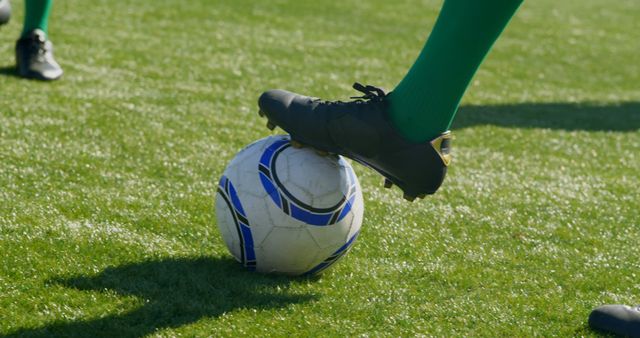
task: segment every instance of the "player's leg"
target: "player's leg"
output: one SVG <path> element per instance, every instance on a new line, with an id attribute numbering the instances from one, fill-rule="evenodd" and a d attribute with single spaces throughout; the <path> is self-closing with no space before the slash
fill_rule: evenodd
<path id="1" fill-rule="evenodd" d="M 520 5 L 523 0 L 446 0 L 430 35 L 418 58 L 406 75 L 393 91 L 390 97 L 390 118 L 406 137 L 413 141 L 426 141 L 449 129 L 461 99 L 472 78 L 489 51 Z"/>
<path id="2" fill-rule="evenodd" d="M 48 22 L 53 0 L 25 0 L 25 17 L 23 30 L 20 38 L 16 43 L 16 59 L 18 74 L 23 77 L 44 80 L 55 80 L 62 76 L 63 71 L 53 56 L 53 45 L 48 39 Z"/>
<path id="3" fill-rule="evenodd" d="M 589 317 L 589 324 L 592 328 L 612 333 L 623 336 L 632 337 L 640 337 L 640 306 L 632 307 L 624 305 L 603 305 L 593 310 Z"/>
<path id="4" fill-rule="evenodd" d="M 48 30 L 48 24 L 49 16 L 53 2 L 53 0 L 25 0 L 25 15 L 22 36 L 26 36 L 33 31 L 38 29 L 44 32 L 46 37 Z"/>
<path id="5" fill-rule="evenodd" d="M 5 24 L 9 22 L 11 15 L 11 8 L 9 0 L 0 0 L 0 26 Z"/>
<path id="6" fill-rule="evenodd" d="M 396 184 L 405 192 L 405 197 L 411 199 L 435 192 L 443 181 L 449 161 L 449 145 L 450 135 L 446 132 L 468 83 L 497 38 L 523 0 L 446 0 L 435 26 L 420 56 L 396 90 L 388 95 L 375 87 L 358 85 L 354 87 L 365 94 L 359 100 L 347 103 L 322 101 L 282 90 L 274 90 L 263 93 L 259 100 L 260 112 L 268 118 L 270 127 L 278 126 L 290 133 L 293 139 L 325 151 L 342 154 L 373 167 L 387 178 L 385 185 Z"/>

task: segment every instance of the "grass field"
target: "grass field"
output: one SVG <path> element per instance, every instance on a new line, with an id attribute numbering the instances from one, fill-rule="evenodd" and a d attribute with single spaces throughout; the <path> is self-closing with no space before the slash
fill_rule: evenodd
<path id="1" fill-rule="evenodd" d="M 318 279 L 293 279 L 245 273 L 227 252 L 216 227 L 213 201 L 217 180 L 230 158 L 246 144 L 270 134 L 257 114 L 256 99 L 264 89 L 282 88 L 331 99 L 344 99 L 355 93 L 349 87 L 355 80 L 392 89 L 416 58 L 438 13 L 441 1 L 154 0 L 150 1 L 55 1 L 49 32 L 65 74 L 61 81 L 47 84 L 19 79 L 13 73 L 13 46 L 21 27 L 23 1 L 13 1 L 13 21 L 0 29 L 0 336 L 116 337 L 293 336 L 475 336 L 498 337 L 555 336 L 598 336 L 585 324 L 591 308 L 604 303 L 640 303 L 640 70 L 637 26 L 640 5 L 636 0 L 530 1 L 524 4 L 469 87 L 455 123 L 454 163 L 441 191 L 414 204 L 402 200 L 400 191 L 383 189 L 380 177 L 358 165 L 366 206 L 363 230 L 352 251 L 330 272 Z"/>

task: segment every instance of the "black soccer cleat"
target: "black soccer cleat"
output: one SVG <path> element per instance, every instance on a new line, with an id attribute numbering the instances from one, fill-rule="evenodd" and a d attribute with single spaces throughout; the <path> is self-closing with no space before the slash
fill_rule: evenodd
<path id="1" fill-rule="evenodd" d="M 47 40 L 43 31 L 37 29 L 30 32 L 27 36 L 20 39 L 16 42 L 15 53 L 16 51 L 16 61 L 18 74 L 22 77 L 47 81 L 55 80 L 61 77 L 63 72 L 60 66 L 55 60 L 53 56 L 53 47 L 51 42 Z"/>
<path id="2" fill-rule="evenodd" d="M 6 24 L 10 21 L 11 13 L 11 8 L 9 0 L 0 0 L 0 26 Z"/>
<path id="3" fill-rule="evenodd" d="M 422 198 L 427 194 L 433 194 L 443 182 L 450 159 L 450 147 L 451 135 L 448 131 L 429 142 L 412 142 L 401 136 L 388 118 L 388 96 L 381 89 L 356 83 L 353 87 L 364 95 L 351 102 L 325 101 L 282 90 L 271 90 L 263 93 L 259 99 L 260 115 L 268 118 L 267 126 L 271 129 L 277 125 L 290 134 L 293 140 L 325 152 L 343 155 L 374 169 L 385 177 L 385 187 L 390 187 L 394 184 L 403 189 L 405 199 L 412 201 L 417 197 Z"/>
<path id="4" fill-rule="evenodd" d="M 590 315 L 588 321 L 591 328 L 608 332 L 613 333 L 617 335 L 629 337 L 640 337 L 640 306 L 632 307 L 624 305 L 614 304 L 616 305 L 603 305 L 593 310 Z"/>

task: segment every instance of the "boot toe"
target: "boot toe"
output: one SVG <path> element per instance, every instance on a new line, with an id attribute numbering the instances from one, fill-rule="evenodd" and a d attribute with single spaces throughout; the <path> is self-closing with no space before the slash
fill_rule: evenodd
<path id="1" fill-rule="evenodd" d="M 264 92 L 259 98 L 258 102 L 259 108 L 269 116 L 276 113 L 286 111 L 297 94 L 295 94 L 285 90 L 276 89 Z"/>

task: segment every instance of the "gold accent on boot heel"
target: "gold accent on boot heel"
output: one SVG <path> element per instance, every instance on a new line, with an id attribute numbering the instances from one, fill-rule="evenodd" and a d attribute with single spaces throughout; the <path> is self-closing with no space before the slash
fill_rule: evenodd
<path id="1" fill-rule="evenodd" d="M 453 136 L 450 131 L 446 131 L 439 136 L 431 141 L 430 143 L 434 149 L 438 154 L 442 160 L 445 166 L 449 165 L 452 159 L 450 152 L 451 148 L 451 141 L 453 140 Z"/>

